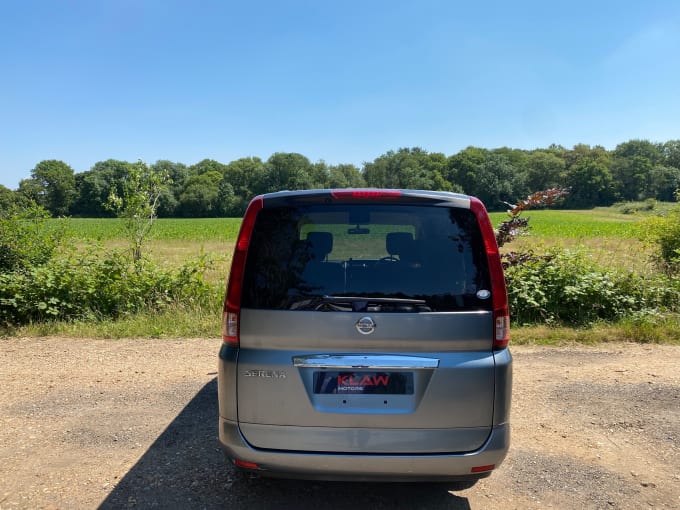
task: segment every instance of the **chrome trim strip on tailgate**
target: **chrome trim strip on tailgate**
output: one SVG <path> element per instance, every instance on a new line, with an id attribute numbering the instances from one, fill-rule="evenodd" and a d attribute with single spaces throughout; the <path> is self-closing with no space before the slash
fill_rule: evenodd
<path id="1" fill-rule="evenodd" d="M 307 368 L 362 369 L 406 369 L 410 370 L 419 369 L 433 369 L 438 368 L 440 359 L 411 356 L 383 355 L 310 355 L 306 356 L 297 356 L 293 357 L 293 367 Z"/>

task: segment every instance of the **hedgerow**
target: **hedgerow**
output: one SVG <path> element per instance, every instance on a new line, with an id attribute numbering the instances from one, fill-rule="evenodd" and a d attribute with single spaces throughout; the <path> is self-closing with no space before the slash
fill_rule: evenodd
<path id="1" fill-rule="evenodd" d="M 603 320 L 611 321 L 641 313 L 680 312 L 680 278 L 663 276 L 643 276 L 634 272 L 598 267 L 583 249 L 570 250 L 554 248 L 539 256 L 530 252 L 508 254 L 503 257 L 511 312 L 514 323 L 523 324 L 543 323 L 569 325 L 584 325 Z"/>
<path id="2" fill-rule="evenodd" d="M 654 244 L 656 249 L 655 260 L 659 268 L 671 276 L 680 273 L 680 204 L 676 204 L 675 206 L 666 211 L 662 215 L 653 217 L 646 220 L 642 223 L 642 238 Z M 680 189 L 676 193 L 676 197 L 680 202 Z"/>
<path id="3" fill-rule="evenodd" d="M 12 205 L 4 209 L 0 209 L 0 272 L 17 270 L 43 264 L 49 260 L 53 255 L 63 237 L 65 226 L 64 220 L 60 220 L 50 228 L 45 228 L 50 214 L 42 208 L 33 203 L 23 207 Z"/>
<path id="4" fill-rule="evenodd" d="M 178 269 L 166 269 L 144 258 L 134 262 L 124 255 L 114 252 L 105 255 L 73 253 L 67 256 L 56 257 L 43 264 L 10 272 L 0 273 L 0 323 L 6 327 L 48 320 L 94 320 L 104 318 L 115 318 L 136 312 L 161 309 L 171 304 L 182 304 L 194 306 L 206 306 L 218 297 L 218 290 L 203 279 L 203 274 L 211 262 L 206 258 L 184 265 Z"/>
<path id="5" fill-rule="evenodd" d="M 134 231 L 135 236 L 127 256 L 119 252 L 111 251 L 101 254 L 94 251 L 83 253 L 63 246 L 67 230 L 63 224 L 58 228 L 48 228 L 46 222 L 49 216 L 43 208 L 34 204 L 21 208 L 11 206 L 0 210 L 0 327 L 6 329 L 23 324 L 54 320 L 92 320 L 117 317 L 142 311 L 157 310 L 172 304 L 192 306 L 205 306 L 215 302 L 220 292 L 204 280 L 203 275 L 212 262 L 206 256 L 175 269 L 164 268 L 143 257 L 141 250 L 144 239 L 155 217 L 155 201 L 145 210 L 143 205 L 149 198 L 143 189 L 135 189 L 126 196 L 127 201 L 135 199 L 130 207 L 121 206 L 121 210 L 143 210 L 148 216 L 142 236 Z"/>

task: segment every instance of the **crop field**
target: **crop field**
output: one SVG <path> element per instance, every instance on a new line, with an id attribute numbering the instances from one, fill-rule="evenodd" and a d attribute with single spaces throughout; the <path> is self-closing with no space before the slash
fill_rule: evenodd
<path id="1" fill-rule="evenodd" d="M 545 210 L 527 211 L 521 216 L 530 219 L 531 234 L 537 237 L 546 239 L 583 240 L 597 238 L 634 239 L 638 233 L 638 225 L 641 215 L 622 214 L 611 208 L 596 208 L 591 210 Z M 506 213 L 490 213 L 492 224 L 497 225 L 508 217 Z"/>
<path id="2" fill-rule="evenodd" d="M 649 267 L 649 250 L 637 239 L 641 215 L 624 215 L 611 208 L 596 208 L 592 210 L 563 211 L 559 210 L 539 210 L 525 212 L 523 216 L 530 218 L 530 233 L 505 246 L 502 250 L 527 249 L 543 250 L 555 245 L 566 247 L 583 247 L 589 250 L 601 265 L 646 271 Z M 207 253 L 214 261 L 214 268 L 210 275 L 211 280 L 222 281 L 227 270 L 240 224 L 241 218 L 167 219 L 156 220 L 145 247 L 145 254 L 153 259 L 168 265 L 177 265 Z M 126 243 L 122 220 L 116 219 L 70 218 L 67 222 L 67 236 L 80 248 L 98 245 L 104 249 L 125 249 Z M 492 224 L 497 225 L 508 217 L 506 213 L 491 213 Z"/>
<path id="3" fill-rule="evenodd" d="M 594 238 L 634 239 L 637 235 L 639 216 L 622 214 L 610 208 L 596 208 L 592 210 L 561 211 L 551 210 L 528 211 L 522 216 L 530 218 L 531 234 L 540 239 L 572 239 L 583 240 Z M 162 218 L 157 220 L 150 235 L 151 240 L 161 241 L 220 242 L 233 242 L 237 236 L 241 218 L 212 218 L 190 219 Z M 124 240 L 124 236 L 122 219 L 72 218 L 67 221 L 67 231 L 69 236 L 79 241 L 91 242 Z M 492 224 L 496 225 L 508 217 L 505 212 L 490 213 Z"/>
<path id="4" fill-rule="evenodd" d="M 211 241 L 218 242 L 235 241 L 241 222 L 241 218 L 207 218 L 191 219 L 161 218 L 156 221 L 149 236 L 151 240 L 166 241 L 181 241 L 202 242 Z M 100 241 L 104 242 L 124 239 L 123 223 L 120 219 L 84 218 L 72 218 L 67 221 L 67 234 L 78 241 L 93 242 Z"/>

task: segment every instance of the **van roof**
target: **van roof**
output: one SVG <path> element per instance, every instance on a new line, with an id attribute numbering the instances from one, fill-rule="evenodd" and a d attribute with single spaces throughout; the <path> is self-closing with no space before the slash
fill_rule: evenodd
<path id="1" fill-rule="evenodd" d="M 293 191 L 287 190 L 264 194 L 262 198 L 268 202 L 285 202 L 298 199 L 313 199 L 322 197 L 326 199 L 330 196 L 337 201 L 386 201 L 400 199 L 408 201 L 446 202 L 456 207 L 469 209 L 472 197 L 464 194 L 442 191 L 399 189 L 371 188 L 344 188 L 340 189 L 322 189 L 300 190 Z"/>

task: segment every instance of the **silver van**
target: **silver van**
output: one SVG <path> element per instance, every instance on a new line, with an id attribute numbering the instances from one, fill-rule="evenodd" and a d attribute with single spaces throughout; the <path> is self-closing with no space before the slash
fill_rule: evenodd
<path id="1" fill-rule="evenodd" d="M 334 480 L 413 481 L 472 483 L 488 475 L 502 463 L 509 446 L 509 418 L 513 364 L 509 349 L 509 316 L 504 276 L 492 227 L 483 204 L 475 198 L 447 192 L 371 189 L 283 191 L 255 197 L 247 208 L 236 244 L 224 305 L 223 342 L 218 356 L 219 438 L 229 460 L 239 468 L 270 476 Z"/>

